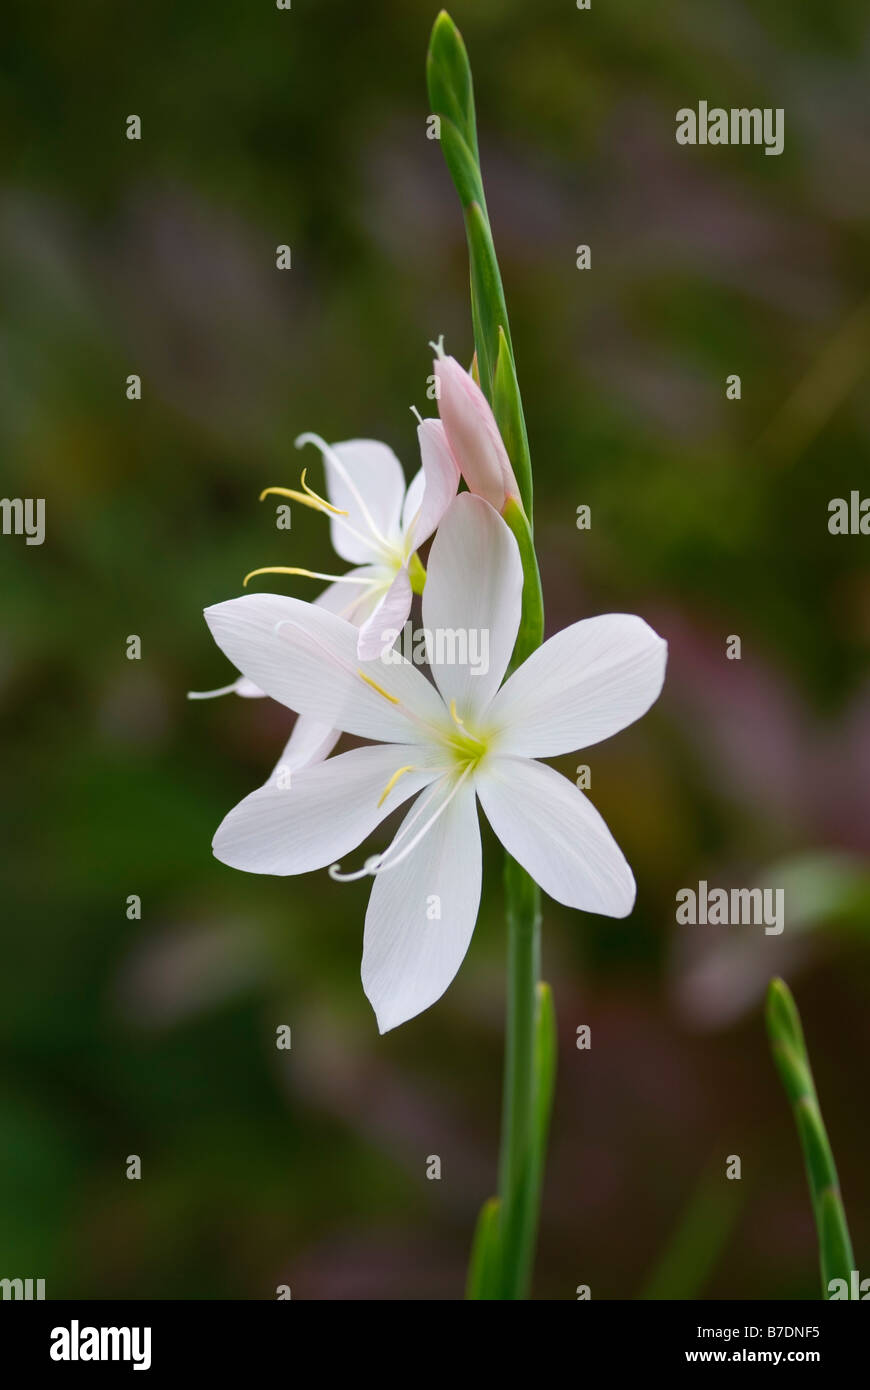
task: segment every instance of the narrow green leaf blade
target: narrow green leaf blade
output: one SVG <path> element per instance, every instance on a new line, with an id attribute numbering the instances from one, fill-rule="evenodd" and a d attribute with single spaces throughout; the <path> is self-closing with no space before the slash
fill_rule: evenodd
<path id="1" fill-rule="evenodd" d="M 503 328 L 498 324 L 498 348 L 493 378 L 492 405 L 494 414 L 517 480 L 527 517 L 532 515 L 532 483 L 531 464 L 522 405 L 512 352 Z"/>
<path id="2" fill-rule="evenodd" d="M 501 1205 L 498 1197 L 493 1196 L 485 1202 L 479 1214 L 472 1245 L 467 1282 L 466 1299 L 473 1300 L 498 1299 L 499 1265 L 499 1230 Z"/>
<path id="3" fill-rule="evenodd" d="M 851 1242 L 839 1189 L 829 1189 L 822 1193 L 820 1203 L 820 1264 L 824 1298 L 829 1297 L 830 1281 L 845 1278 L 850 1285 L 850 1272 L 855 1269 L 855 1265 Z"/>
<path id="4" fill-rule="evenodd" d="M 523 581 L 521 619 L 511 663 L 511 671 L 522 663 L 542 644 L 544 628 L 543 601 L 542 589 L 533 538 L 527 517 L 520 503 L 514 500 L 507 502 L 502 515 L 517 540 L 523 572 Z"/>
<path id="5" fill-rule="evenodd" d="M 854 1258 L 833 1155 L 822 1116 L 798 1010 L 790 991 L 782 979 L 773 979 L 769 986 L 766 1004 L 766 1021 L 774 1059 L 793 1111 L 803 1154 L 817 1230 L 823 1298 L 828 1298 L 830 1279 L 843 1279 L 849 1284 Z"/>
<path id="6" fill-rule="evenodd" d="M 443 9 L 436 18 L 431 35 L 427 59 L 427 83 L 432 113 L 448 119 L 455 125 L 469 147 L 476 163 L 478 155 L 472 74 L 464 41 L 452 18 Z"/>
<path id="7" fill-rule="evenodd" d="M 465 223 L 469 254 L 472 309 L 477 354 L 482 388 L 488 399 L 492 402 L 494 373 L 498 354 L 499 332 L 507 317 L 502 284 L 488 221 L 479 200 L 473 199 L 465 207 Z"/>
<path id="8" fill-rule="evenodd" d="M 441 130 L 441 148 L 462 206 L 466 208 L 475 203 L 479 203 L 483 196 L 481 177 L 477 160 L 458 126 L 445 117 L 442 121 Z"/>

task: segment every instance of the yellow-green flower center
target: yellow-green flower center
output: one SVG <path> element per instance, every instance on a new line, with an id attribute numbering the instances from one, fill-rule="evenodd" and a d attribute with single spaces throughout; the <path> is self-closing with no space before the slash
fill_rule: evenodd
<path id="1" fill-rule="evenodd" d="M 458 713 L 455 700 L 451 700 L 449 710 L 454 727 L 445 734 L 445 743 L 452 753 L 458 766 L 462 768 L 476 766 L 487 753 L 489 741 L 485 732 L 469 729 Z"/>

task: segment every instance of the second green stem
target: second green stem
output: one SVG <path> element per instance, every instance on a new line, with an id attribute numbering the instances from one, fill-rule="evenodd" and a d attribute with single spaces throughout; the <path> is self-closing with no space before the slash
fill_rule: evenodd
<path id="1" fill-rule="evenodd" d="M 502 1133 L 499 1171 L 499 1191 L 501 1202 L 500 1258 L 501 1298 L 520 1299 L 527 1297 L 533 1259 L 539 1192 L 537 1155 L 535 1042 L 540 966 L 540 895 L 536 884 L 509 855 L 505 861 L 508 943 L 508 995 Z"/>

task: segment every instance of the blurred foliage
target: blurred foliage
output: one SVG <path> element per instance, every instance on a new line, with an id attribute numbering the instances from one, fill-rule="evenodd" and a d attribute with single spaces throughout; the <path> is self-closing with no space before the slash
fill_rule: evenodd
<path id="1" fill-rule="evenodd" d="M 424 409 L 431 337 L 471 358 L 462 220 L 438 150 L 426 138 L 425 48 L 435 8 L 415 0 L 295 0 L 291 12 L 221 0 L 32 6 L 13 0 L 5 15 L 0 117 L 8 138 L 0 206 L 0 465 L 3 495 L 47 498 L 46 544 L 0 538 L 4 970 L 0 979 L 0 1275 L 46 1277 L 49 1296 L 268 1298 L 285 1281 L 297 1297 L 458 1297 L 474 1218 L 494 1181 L 502 1038 L 503 938 L 500 874 L 489 840 L 485 904 L 466 965 L 444 1001 L 420 1019 L 380 1040 L 357 978 L 366 886 L 242 877 L 211 859 L 213 828 L 275 762 L 293 717 L 266 700 L 187 705 L 184 694 L 231 678 L 200 617 L 256 564 L 325 565 L 327 532 L 315 514 L 294 515 L 291 536 L 277 531 L 260 487 L 298 479 L 297 433 L 385 438 L 415 470 L 412 401 Z M 593 796 L 636 871 L 640 900 L 629 922 L 579 917 L 545 902 L 545 975 L 553 984 L 562 1045 L 536 1295 L 626 1297 L 642 1288 L 714 1154 L 739 1152 L 752 1183 L 728 1236 L 714 1202 L 704 1297 L 815 1297 L 815 1244 L 801 1166 L 753 1003 L 704 1033 L 671 986 L 680 934 L 703 956 L 717 943 L 674 922 L 674 892 L 699 880 L 744 885 L 786 856 L 867 853 L 870 750 L 868 539 L 828 535 L 828 499 L 869 488 L 867 6 L 617 1 L 582 13 L 567 0 L 459 0 L 453 11 L 471 51 L 490 212 L 510 310 L 535 472 L 537 529 L 549 631 L 601 610 L 639 611 L 670 639 L 670 675 L 662 701 L 635 730 L 560 765 L 589 762 Z M 866 932 L 831 932 L 839 887 L 794 965 L 859 1262 L 870 1246 L 865 1095 L 870 971 Z M 786 152 L 675 146 L 674 112 L 699 100 L 786 108 Z M 780 968 L 777 939 L 736 927 L 766 978 Z M 688 1287 L 701 1264 L 694 1234 L 689 1271 L 668 1267 L 669 1288 Z M 275 246 L 292 245 L 293 271 L 275 271 Z M 142 374 L 143 401 L 124 399 L 128 373 Z M 728 373 L 742 374 L 743 400 L 725 401 Z M 442 1156 L 442 1182 L 425 1181 L 426 1155 Z M 742 661 L 725 661 L 725 636 L 742 636 Z M 142 116 L 142 142 L 124 139 L 127 114 Z M 127 1154 L 142 1155 L 142 1182 L 125 1179 Z M 592 1025 L 592 1051 L 573 1048 L 578 1024 Z M 293 1050 L 274 1049 L 280 1022 L 292 1024 Z M 577 244 L 592 246 L 592 271 L 575 269 Z M 142 636 L 142 661 L 124 658 L 129 633 Z M 142 895 L 142 921 L 126 919 L 127 895 Z M 581 502 L 593 508 L 590 532 L 573 524 Z"/>

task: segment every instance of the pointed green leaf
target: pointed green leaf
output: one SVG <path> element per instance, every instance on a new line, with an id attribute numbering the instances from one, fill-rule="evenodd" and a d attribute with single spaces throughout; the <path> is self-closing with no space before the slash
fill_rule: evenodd
<path id="1" fill-rule="evenodd" d="M 472 1244 L 465 1297 L 469 1300 L 498 1299 L 499 1263 L 499 1222 L 501 1205 L 498 1197 L 491 1197 L 484 1204 L 479 1215 Z"/>
<path id="2" fill-rule="evenodd" d="M 454 124 L 467 144 L 476 164 L 478 155 L 472 76 L 466 49 L 460 33 L 450 16 L 443 9 L 436 18 L 432 31 L 427 59 L 427 82 L 432 113 L 448 119 Z"/>
<path id="3" fill-rule="evenodd" d="M 767 1002 L 768 1022 L 774 1036 L 786 1042 L 799 1053 L 805 1053 L 805 1042 L 801 1022 L 794 999 L 784 982 L 778 978 L 770 982 Z"/>
<path id="4" fill-rule="evenodd" d="M 829 1189 L 822 1194 L 820 1204 L 820 1264 L 824 1298 L 829 1298 L 830 1281 L 836 1278 L 845 1278 L 850 1285 L 850 1272 L 856 1267 L 841 1197 L 838 1189 Z"/>
<path id="5" fill-rule="evenodd" d="M 803 1153 L 818 1236 L 823 1298 L 827 1298 L 831 1278 L 843 1278 L 849 1283 L 854 1260 L 834 1159 L 819 1104 L 798 1010 L 790 991 L 781 979 L 773 979 L 769 987 L 766 1004 L 766 1019 L 773 1056 L 793 1111 Z"/>

